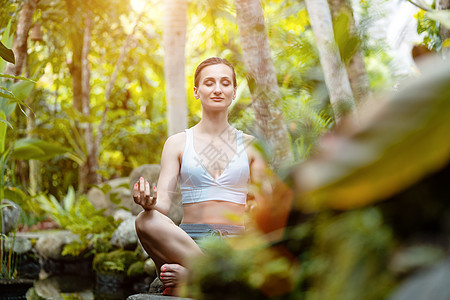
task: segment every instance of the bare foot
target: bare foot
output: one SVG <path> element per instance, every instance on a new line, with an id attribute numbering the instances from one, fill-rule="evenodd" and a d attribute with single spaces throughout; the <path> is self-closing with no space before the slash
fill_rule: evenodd
<path id="1" fill-rule="evenodd" d="M 174 287 L 184 280 L 187 277 L 188 271 L 186 268 L 178 264 L 165 264 L 161 266 L 160 278 L 165 287 Z"/>

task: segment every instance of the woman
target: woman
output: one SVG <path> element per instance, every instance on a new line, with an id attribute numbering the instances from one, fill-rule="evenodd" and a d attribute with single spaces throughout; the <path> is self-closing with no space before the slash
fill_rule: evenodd
<path id="1" fill-rule="evenodd" d="M 202 62 L 196 69 L 194 90 L 195 98 L 200 100 L 202 105 L 202 118 L 199 123 L 186 131 L 169 137 L 164 146 L 161 159 L 161 171 L 157 186 L 153 188 L 153 197 L 151 196 L 149 183 L 142 178 L 135 185 L 133 191 L 134 201 L 145 209 L 136 218 L 136 228 L 141 244 L 155 263 L 161 280 L 166 288 L 176 286 L 187 273 L 187 268 L 190 258 L 203 253 L 193 239 L 206 235 L 213 230 L 221 234 L 238 234 L 244 230 L 244 216 L 247 193 L 247 185 L 251 176 L 252 181 L 259 181 L 257 174 L 262 174 L 264 162 L 257 152 L 246 146 L 251 142 L 252 137 L 232 128 L 228 122 L 227 110 L 236 96 L 236 78 L 233 66 L 225 59 L 213 57 Z M 171 197 L 174 193 L 179 176 L 183 207 L 183 218 L 179 228 L 167 216 L 171 203 Z"/>

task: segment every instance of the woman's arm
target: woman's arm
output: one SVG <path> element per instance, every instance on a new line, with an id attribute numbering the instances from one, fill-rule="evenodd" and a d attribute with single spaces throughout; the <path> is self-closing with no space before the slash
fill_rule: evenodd
<path id="1" fill-rule="evenodd" d="M 153 198 L 150 194 L 150 188 L 148 182 L 141 178 L 135 185 L 133 191 L 133 197 L 135 202 L 140 205 L 146 210 L 155 209 L 166 215 L 169 211 L 174 194 L 176 189 L 178 176 L 180 171 L 182 150 L 184 149 L 185 137 L 185 133 L 184 132 L 172 136 L 167 139 L 162 152 L 161 161 L 161 169 L 158 181 L 157 188 L 153 186 Z"/>

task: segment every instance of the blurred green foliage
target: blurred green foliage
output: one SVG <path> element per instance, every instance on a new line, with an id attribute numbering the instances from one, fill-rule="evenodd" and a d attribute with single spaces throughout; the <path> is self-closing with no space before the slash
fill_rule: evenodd
<path id="1" fill-rule="evenodd" d="M 94 270 L 101 273 L 108 274 L 126 273 L 129 268 L 136 262 L 141 258 L 136 254 L 137 253 L 132 251 L 119 249 L 108 253 L 99 253 L 95 255 L 93 262 L 93 266 Z"/>
<path id="2" fill-rule="evenodd" d="M 439 22 L 429 17 L 424 10 L 420 10 L 415 16 L 417 20 L 417 32 L 424 35 L 422 43 L 430 50 L 438 52 L 442 49 L 442 40 L 440 34 L 440 27 Z"/>
<path id="3" fill-rule="evenodd" d="M 274 242 L 269 235 L 249 233 L 239 238 L 226 240 L 212 239 L 205 241 L 208 250 L 196 261 L 186 293 L 200 299 L 301 299 L 309 300 L 334 299 L 387 299 L 404 281 L 425 268 L 439 263 L 448 256 L 450 229 L 448 219 L 450 214 L 449 191 L 446 184 L 450 175 L 450 141 L 448 137 L 450 102 L 450 69 L 448 64 L 436 58 L 428 69 L 433 71 L 403 86 L 399 91 L 369 103 L 360 128 L 342 130 L 321 140 L 321 151 L 292 168 L 288 181 L 295 192 L 294 204 L 284 235 Z M 287 201 L 276 197 L 274 201 Z"/>
<path id="4" fill-rule="evenodd" d="M 110 238 L 119 224 L 112 216 L 105 216 L 103 210 L 97 210 L 88 200 L 86 196 L 77 196 L 71 186 L 67 195 L 59 201 L 52 195 L 39 194 L 33 199 L 36 203 L 35 209 L 41 210 L 34 213 L 38 215 L 45 213 L 49 215 L 63 229 L 69 230 L 79 236 L 80 242 L 74 242 L 69 244 L 64 247 L 62 254 L 75 256 L 84 255 L 88 256 L 92 254 L 107 252 L 111 250 Z"/>

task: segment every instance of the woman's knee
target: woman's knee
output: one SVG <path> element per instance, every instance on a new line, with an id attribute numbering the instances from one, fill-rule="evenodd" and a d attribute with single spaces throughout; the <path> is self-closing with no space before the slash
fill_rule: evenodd
<path id="1" fill-rule="evenodd" d="M 148 231 L 149 226 L 150 226 L 153 221 L 154 217 L 152 212 L 150 211 L 143 211 L 136 217 L 135 224 L 136 231 L 138 235 L 139 236 L 140 236 Z"/>
<path id="2" fill-rule="evenodd" d="M 163 229 L 163 220 L 158 216 L 158 212 L 152 210 L 149 211 L 144 211 L 139 214 L 136 218 L 135 223 L 135 227 L 139 238 L 148 238 L 154 236 L 158 236 L 160 231 Z"/>

